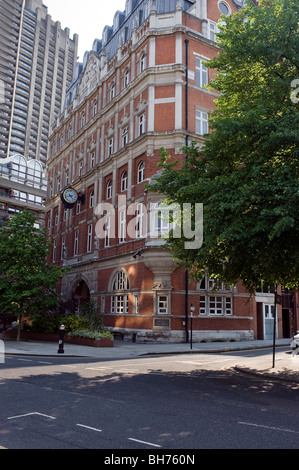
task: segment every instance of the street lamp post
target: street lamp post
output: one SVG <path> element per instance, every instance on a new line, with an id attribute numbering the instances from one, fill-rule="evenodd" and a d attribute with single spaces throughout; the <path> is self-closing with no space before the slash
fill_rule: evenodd
<path id="1" fill-rule="evenodd" d="M 64 354 L 64 339 L 65 327 L 66 326 L 62 325 L 60 327 L 59 341 L 59 345 L 58 354 Z"/>

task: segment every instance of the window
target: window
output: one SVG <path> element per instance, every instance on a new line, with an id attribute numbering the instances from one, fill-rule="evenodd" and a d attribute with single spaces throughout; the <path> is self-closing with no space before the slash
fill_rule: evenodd
<path id="1" fill-rule="evenodd" d="M 225 283 L 221 283 L 218 289 L 216 289 L 216 281 L 205 276 L 200 283 L 199 290 L 204 292 L 200 292 L 200 297 L 199 314 L 202 316 L 231 316 L 233 313 L 231 287 Z"/>
<path id="2" fill-rule="evenodd" d="M 80 116 L 80 129 L 84 127 L 85 123 L 85 111 L 83 111 Z"/>
<path id="3" fill-rule="evenodd" d="M 78 255 L 79 245 L 79 230 L 77 230 L 75 231 L 74 248 L 74 256 L 77 256 Z"/>
<path id="4" fill-rule="evenodd" d="M 141 162 L 138 166 L 137 183 L 140 183 L 144 181 L 145 173 L 145 166 L 144 162 Z"/>
<path id="5" fill-rule="evenodd" d="M 203 87 L 203 86 L 208 84 L 208 71 L 206 67 L 203 63 L 204 62 L 202 59 L 198 58 L 196 58 L 196 86 L 199 87 Z"/>
<path id="6" fill-rule="evenodd" d="M 122 140 L 123 148 L 126 144 L 127 146 L 128 140 L 128 127 L 125 127 L 122 131 Z"/>
<path id="7" fill-rule="evenodd" d="M 66 249 L 65 242 L 65 238 L 63 235 L 61 243 L 61 260 L 63 260 L 66 256 Z"/>
<path id="8" fill-rule="evenodd" d="M 93 208 L 94 206 L 94 191 L 93 189 L 90 193 L 89 202 L 89 208 Z"/>
<path id="9" fill-rule="evenodd" d="M 163 295 L 164 296 L 158 296 L 158 314 L 168 314 L 168 297 Z"/>
<path id="10" fill-rule="evenodd" d="M 121 177 L 121 192 L 123 192 L 127 190 L 127 171 L 123 172 L 123 173 Z"/>
<path id="11" fill-rule="evenodd" d="M 130 79 L 130 73 L 129 69 L 126 69 L 126 70 L 124 74 L 124 82 L 123 80 L 124 88 L 125 88 L 129 85 Z"/>
<path id="12" fill-rule="evenodd" d="M 108 157 L 112 155 L 113 153 L 113 138 L 110 138 L 108 144 Z"/>
<path id="13" fill-rule="evenodd" d="M 119 241 L 120 243 L 125 242 L 126 234 L 126 210 L 122 210 L 119 214 Z"/>
<path id="14" fill-rule="evenodd" d="M 115 97 L 115 89 L 116 91 L 115 83 L 112 83 L 110 90 L 109 102 L 110 101 L 112 101 Z"/>
<path id="15" fill-rule="evenodd" d="M 109 180 L 107 184 L 107 189 L 106 193 L 107 199 L 110 199 L 112 196 L 112 180 Z"/>
<path id="16" fill-rule="evenodd" d="M 136 234 L 136 238 L 142 238 L 144 234 L 143 226 L 144 224 L 144 207 L 142 203 L 137 205 L 137 213 Z"/>
<path id="17" fill-rule="evenodd" d="M 212 41 L 216 42 L 216 37 L 217 27 L 215 22 L 209 21 L 208 26 L 208 39 L 212 40 Z"/>
<path id="18" fill-rule="evenodd" d="M 95 99 L 93 103 L 92 112 L 92 117 L 94 117 L 97 113 L 97 100 Z"/>
<path id="19" fill-rule="evenodd" d="M 89 224 L 88 226 L 87 243 L 87 251 L 89 254 L 92 250 L 92 240 L 93 228 L 92 224 Z"/>
<path id="20" fill-rule="evenodd" d="M 54 240 L 53 247 L 53 262 L 57 261 L 56 260 L 56 256 L 57 242 L 58 241 Z"/>
<path id="21" fill-rule="evenodd" d="M 94 168 L 95 164 L 95 152 L 92 152 L 90 155 L 90 169 Z"/>
<path id="22" fill-rule="evenodd" d="M 200 135 L 203 135 L 208 134 L 208 114 L 205 112 L 201 112 L 203 111 L 196 110 L 196 133 Z"/>
<path id="23" fill-rule="evenodd" d="M 143 53 L 140 60 L 140 73 L 142 73 L 146 68 L 146 55 L 147 54 Z"/>
<path id="24" fill-rule="evenodd" d="M 83 161 L 80 161 L 79 164 L 79 169 L 78 174 L 79 172 L 79 177 L 81 177 L 83 172 Z"/>
<path id="25" fill-rule="evenodd" d="M 105 234 L 105 247 L 109 247 L 110 245 L 110 217 L 106 217 L 104 230 Z"/>
<path id="26" fill-rule="evenodd" d="M 118 314 L 128 314 L 128 298 L 129 280 L 127 274 L 123 271 L 118 271 L 115 276 L 113 280 L 112 287 L 113 294 L 111 296 L 111 313 Z"/>
<path id="27" fill-rule="evenodd" d="M 72 136 L 72 127 L 71 124 L 68 128 L 67 135 L 67 140 L 70 140 Z"/>
<path id="28" fill-rule="evenodd" d="M 226 3 L 222 1 L 221 1 L 218 6 L 219 10 L 220 10 L 221 14 L 228 16 L 230 15 L 230 9 Z"/>
<path id="29" fill-rule="evenodd" d="M 146 116 L 147 115 L 143 114 L 139 116 L 139 135 L 141 135 L 145 133 L 146 127 Z"/>
<path id="30" fill-rule="evenodd" d="M 76 207 L 76 213 L 77 215 L 80 214 L 81 210 L 81 201 L 78 201 Z"/>

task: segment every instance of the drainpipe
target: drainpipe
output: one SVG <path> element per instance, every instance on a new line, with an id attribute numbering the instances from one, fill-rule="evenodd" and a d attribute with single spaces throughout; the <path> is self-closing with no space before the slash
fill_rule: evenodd
<path id="1" fill-rule="evenodd" d="M 188 146 L 188 86 L 189 82 L 188 73 L 188 62 L 189 44 L 189 40 L 187 39 L 185 40 L 186 60 L 186 79 L 185 98 L 186 104 L 185 102 L 186 108 L 185 118 L 186 136 L 186 146 Z M 189 307 L 188 303 L 189 285 L 189 272 L 187 269 L 185 272 L 185 333 L 186 343 L 190 342 L 189 341 L 188 318 L 188 313 Z M 188 159 L 188 154 L 186 154 L 186 159 Z"/>

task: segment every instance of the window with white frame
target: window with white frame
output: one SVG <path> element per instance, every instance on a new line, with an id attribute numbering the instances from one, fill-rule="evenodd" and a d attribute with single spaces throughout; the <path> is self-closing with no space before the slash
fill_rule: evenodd
<path id="1" fill-rule="evenodd" d="M 95 152 L 91 152 L 90 157 L 90 169 L 93 169 L 95 165 Z"/>
<path id="2" fill-rule="evenodd" d="M 66 247 L 65 242 L 65 236 L 62 237 L 61 246 L 61 259 L 62 261 L 65 257 L 66 252 L 65 251 Z"/>
<path id="3" fill-rule="evenodd" d="M 126 210 L 121 210 L 119 213 L 119 241 L 120 243 L 125 242 L 126 236 Z"/>
<path id="4" fill-rule="evenodd" d="M 158 298 L 158 314 L 159 314 L 163 315 L 168 314 L 168 296 L 166 295 L 159 295 Z"/>
<path id="5" fill-rule="evenodd" d="M 140 183 L 144 181 L 145 177 L 145 164 L 142 160 L 142 162 L 140 162 L 138 166 L 137 179 L 137 183 Z"/>
<path id="6" fill-rule="evenodd" d="M 144 52 L 141 56 L 140 61 L 140 73 L 142 73 L 146 68 L 146 55 Z"/>
<path id="7" fill-rule="evenodd" d="M 198 110 L 196 110 L 196 133 L 200 135 L 203 135 L 208 134 L 209 129 L 208 122 L 208 113 Z"/>
<path id="8" fill-rule="evenodd" d="M 111 307 L 111 313 L 116 314 L 128 314 L 128 300 L 129 280 L 127 274 L 123 271 L 118 271 L 115 275 L 112 284 Z"/>
<path id="9" fill-rule="evenodd" d="M 137 209 L 136 214 L 137 212 L 136 221 L 136 238 L 142 238 L 144 235 L 144 227 L 143 229 L 144 221 L 144 206 L 141 202 L 140 204 L 137 204 Z"/>
<path id="10" fill-rule="evenodd" d="M 90 193 L 89 200 L 89 208 L 93 208 L 94 206 L 94 191 L 93 189 Z"/>
<path id="11" fill-rule="evenodd" d="M 80 129 L 84 127 L 85 123 L 85 111 L 83 111 L 80 116 Z"/>
<path id="12" fill-rule="evenodd" d="M 123 129 L 122 130 L 122 143 L 123 147 L 128 144 L 128 126 L 127 126 Z"/>
<path id="13" fill-rule="evenodd" d="M 114 150 L 113 151 L 113 147 L 114 143 L 113 138 L 110 138 L 108 142 L 108 157 L 112 155 Z"/>
<path id="14" fill-rule="evenodd" d="M 200 299 L 199 312 L 200 316 L 230 316 L 233 314 L 232 295 L 232 287 L 224 283 L 219 284 L 218 288 L 216 288 L 216 281 L 205 276 L 202 280 L 199 287 L 200 293 Z"/>
<path id="15" fill-rule="evenodd" d="M 145 133 L 146 131 L 146 117 L 145 113 L 139 116 L 139 136 Z"/>
<path id="16" fill-rule="evenodd" d="M 109 101 L 111 101 L 115 98 L 115 94 L 116 88 L 115 83 L 112 83 L 110 90 L 109 99 Z"/>
<path id="17" fill-rule="evenodd" d="M 72 125 L 69 125 L 67 133 L 67 140 L 70 140 L 72 137 Z"/>
<path id="18" fill-rule="evenodd" d="M 75 231 L 74 246 L 74 256 L 77 256 L 79 251 L 79 230 L 77 230 Z"/>
<path id="19" fill-rule="evenodd" d="M 54 240 L 53 245 L 53 257 L 52 261 L 55 262 L 56 260 L 56 256 L 57 242 L 58 241 Z"/>
<path id="20" fill-rule="evenodd" d="M 105 247 L 109 247 L 110 245 L 110 227 L 111 229 L 110 221 L 110 217 L 106 217 L 105 222 L 104 228 L 105 238 Z"/>
<path id="21" fill-rule="evenodd" d="M 112 180 L 109 180 L 107 184 L 106 193 L 106 197 L 107 199 L 111 199 L 112 195 Z"/>
<path id="22" fill-rule="evenodd" d="M 127 179 L 128 181 L 127 171 L 125 171 L 122 173 L 121 180 L 121 192 L 123 192 L 127 190 Z"/>
<path id="23" fill-rule="evenodd" d="M 216 40 L 217 26 L 215 22 L 209 21 L 208 24 L 208 39 L 212 40 L 212 41 L 216 42 Z"/>
<path id="24" fill-rule="evenodd" d="M 76 213 L 77 215 L 80 214 L 81 210 L 81 202 L 82 201 L 78 200 L 76 206 Z"/>
<path id="25" fill-rule="evenodd" d="M 92 240 L 93 232 L 93 228 L 92 224 L 90 224 L 88 225 L 87 242 L 87 253 L 90 253 L 92 250 Z"/>
<path id="26" fill-rule="evenodd" d="M 79 177 L 81 177 L 83 172 L 83 161 L 80 161 L 79 163 L 79 167 L 78 174 L 79 172 Z"/>
<path id="27" fill-rule="evenodd" d="M 92 117 L 96 117 L 95 116 L 97 113 L 97 102 L 96 98 L 93 102 L 92 111 Z"/>
<path id="28" fill-rule="evenodd" d="M 124 84 L 124 88 L 125 88 L 129 85 L 130 79 L 130 72 L 128 68 L 125 70 L 123 84 Z"/>
<path id="29" fill-rule="evenodd" d="M 196 57 L 196 63 L 195 68 L 196 72 L 195 76 L 196 80 L 196 86 L 199 87 L 203 87 L 203 86 L 208 84 L 208 70 L 206 66 L 203 64 L 204 60 L 200 58 Z"/>

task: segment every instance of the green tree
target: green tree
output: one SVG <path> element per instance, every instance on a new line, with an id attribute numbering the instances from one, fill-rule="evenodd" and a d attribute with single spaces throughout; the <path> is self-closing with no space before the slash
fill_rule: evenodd
<path id="1" fill-rule="evenodd" d="M 298 169 L 299 146 L 299 109 L 292 85 L 299 75 L 299 0 L 261 0 L 258 7 L 250 2 L 239 12 L 226 19 L 217 40 L 222 52 L 206 65 L 218 71 L 210 85 L 220 93 L 216 103 L 217 109 L 211 114 L 210 123 L 211 132 L 203 147 L 199 148 L 194 141 L 190 147 L 183 148 L 187 158 L 184 163 L 172 162 L 164 149 L 161 158 L 162 174 L 149 186 L 151 190 L 164 194 L 171 203 L 204 203 L 204 243 L 200 250 L 185 250 L 185 238 L 175 239 L 170 235 L 168 244 L 177 259 L 188 266 L 195 277 L 200 278 L 206 271 L 211 277 L 233 284 L 241 280 L 251 293 L 262 283 L 273 286 L 281 284 L 290 288 L 299 285 L 299 200 Z"/>
<path id="2" fill-rule="evenodd" d="M 17 339 L 20 340 L 22 317 L 31 318 L 58 305 L 58 296 L 55 290 L 57 282 L 63 275 L 66 270 L 48 263 L 47 260 L 50 245 L 43 229 L 39 229 L 35 227 L 36 218 L 28 211 L 24 211 L 11 218 L 0 232 L 0 310 L 4 312 L 8 312 L 17 316 L 19 322 Z"/>

